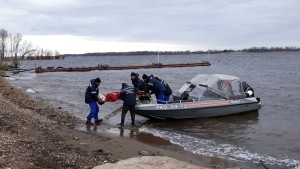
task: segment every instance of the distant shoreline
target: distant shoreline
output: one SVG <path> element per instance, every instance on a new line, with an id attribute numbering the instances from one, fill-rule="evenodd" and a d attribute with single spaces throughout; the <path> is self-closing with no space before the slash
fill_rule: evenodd
<path id="1" fill-rule="evenodd" d="M 296 47 L 273 47 L 269 48 L 265 47 L 251 47 L 251 48 L 235 50 L 231 49 L 227 49 L 221 50 L 214 49 L 203 51 L 204 50 L 194 51 L 187 50 L 185 51 L 139 51 L 119 52 L 95 52 L 91 53 L 75 54 L 66 54 L 60 55 L 65 57 L 72 56 L 129 56 L 148 55 L 158 55 L 159 52 L 159 55 L 181 55 L 200 54 L 206 54 L 211 53 L 209 54 L 229 53 L 237 52 L 254 53 L 273 52 L 299 52 L 300 48 Z"/>

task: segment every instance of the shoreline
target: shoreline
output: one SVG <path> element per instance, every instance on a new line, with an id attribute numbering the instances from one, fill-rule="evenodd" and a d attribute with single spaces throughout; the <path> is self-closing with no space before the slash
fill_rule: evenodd
<path id="1" fill-rule="evenodd" d="M 4 168 L 8 167 L 15 168 L 90 168 L 106 163 L 116 163 L 118 161 L 140 156 L 156 156 L 159 158 L 162 156 L 172 157 L 178 160 L 187 162 L 191 166 L 221 168 L 237 167 L 238 163 L 229 162 L 226 160 L 219 160 L 218 158 L 198 156 L 183 150 L 178 145 L 178 150 L 174 150 L 175 146 L 167 141 L 160 138 L 145 134 L 133 135 L 134 138 L 117 136 L 111 136 L 108 134 L 96 132 L 92 129 L 83 131 L 78 129 L 78 125 L 85 127 L 82 120 L 69 112 L 55 108 L 43 101 L 35 99 L 30 96 L 21 89 L 14 87 L 4 78 L 0 76 L 0 114 L 1 118 L 0 123 L 1 127 L 0 134 L 0 157 L 0 168 Z M 101 125 L 97 127 L 105 127 L 109 128 L 110 126 Z M 125 131 L 125 135 L 130 135 L 130 133 Z"/>

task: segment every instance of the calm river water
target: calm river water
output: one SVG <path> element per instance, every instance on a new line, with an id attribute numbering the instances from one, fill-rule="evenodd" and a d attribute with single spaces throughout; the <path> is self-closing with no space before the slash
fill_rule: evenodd
<path id="1" fill-rule="evenodd" d="M 300 165 L 300 52 L 279 52 L 275 53 L 234 53 L 214 54 L 210 56 L 211 66 L 207 67 L 201 67 L 134 70 L 140 74 L 153 74 L 167 81 L 174 91 L 178 90 L 184 83 L 199 73 L 214 74 L 218 73 L 234 75 L 248 82 L 255 90 L 256 95 L 262 99 L 263 107 L 257 112 L 252 112 L 240 115 L 192 120 L 157 122 L 150 122 L 141 117 L 137 117 L 140 132 L 146 132 L 165 139 L 195 154 L 218 157 L 248 163 L 256 163 L 261 162 L 274 168 L 293 168 Z M 61 107 L 84 119 L 90 109 L 84 102 L 84 93 L 90 79 L 100 77 L 102 81 L 100 88 L 101 93 L 119 91 L 123 82 L 130 83 L 130 74 L 132 70 L 122 71 L 99 71 L 66 73 L 62 72 L 37 74 L 33 73 L 23 73 L 11 76 L 10 80 L 15 86 L 36 91 L 33 95 L 46 100 L 57 107 Z M 67 57 L 63 60 L 57 60 L 21 62 L 21 67 L 27 68 L 54 66 L 72 67 L 89 66 L 95 66 L 99 64 L 120 65 L 143 65 L 150 64 L 156 60 L 156 56 L 121 56 L 87 57 Z M 207 59 L 207 55 L 178 55 L 174 56 L 161 56 L 161 62 L 166 63 L 186 63 L 197 62 Z M 100 116 L 106 115 L 122 104 L 118 103 L 105 103 L 100 109 Z M 112 125 L 119 123 L 120 118 L 118 115 L 107 122 Z M 130 118 L 127 116 L 128 124 Z"/>

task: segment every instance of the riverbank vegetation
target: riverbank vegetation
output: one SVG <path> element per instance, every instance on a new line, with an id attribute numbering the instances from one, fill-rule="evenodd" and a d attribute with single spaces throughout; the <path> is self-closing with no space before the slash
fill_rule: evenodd
<path id="1" fill-rule="evenodd" d="M 3 70 L 4 70 L 4 71 L 13 69 L 13 66 L 12 65 L 4 64 L 0 64 L 0 71 Z"/>
<path id="2" fill-rule="evenodd" d="M 14 65 L 15 61 L 19 59 L 23 59 L 23 60 L 27 59 L 31 60 L 52 59 L 61 59 L 63 58 L 58 51 L 55 51 L 43 48 L 38 47 L 33 47 L 33 43 L 29 42 L 23 38 L 22 34 L 18 33 L 14 34 L 10 33 L 5 29 L 0 28 L 0 65 L 1 65 L 3 61 L 12 61 Z"/>

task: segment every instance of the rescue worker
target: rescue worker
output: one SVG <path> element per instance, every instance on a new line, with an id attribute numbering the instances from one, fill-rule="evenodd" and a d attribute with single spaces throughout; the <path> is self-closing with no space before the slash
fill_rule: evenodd
<path id="1" fill-rule="evenodd" d="M 242 85 L 243 89 L 245 93 L 246 98 L 250 97 L 254 97 L 254 89 L 248 84 L 244 81 L 243 80 Z"/>
<path id="2" fill-rule="evenodd" d="M 95 124 L 99 124 L 102 120 L 99 120 L 98 115 L 99 111 L 99 107 L 97 104 L 97 103 L 99 100 L 98 96 L 99 92 L 99 88 L 98 88 L 101 82 L 100 78 L 98 78 L 90 80 L 90 83 L 86 90 L 85 95 L 85 103 L 90 105 L 90 112 L 88 116 L 87 117 L 86 125 L 92 125 L 94 124 L 90 121 L 94 118 L 95 122 Z"/>
<path id="3" fill-rule="evenodd" d="M 122 83 L 122 87 L 120 93 L 120 99 L 124 101 L 123 104 L 122 112 L 121 117 L 121 121 L 120 125 L 123 126 L 124 126 L 125 118 L 126 114 L 128 111 L 129 109 L 131 116 L 131 124 L 134 125 L 135 125 L 135 114 L 136 96 L 136 92 L 134 87 L 130 86 L 125 83 Z"/>
<path id="4" fill-rule="evenodd" d="M 155 77 L 155 79 L 159 81 L 160 83 L 164 85 L 165 89 L 166 89 L 164 93 L 164 97 L 163 101 L 166 103 L 169 102 L 170 98 L 171 93 L 172 95 L 172 90 L 166 81 L 163 80 L 158 78 L 159 77 Z"/>
<path id="5" fill-rule="evenodd" d="M 131 78 L 133 86 L 135 87 L 136 91 L 144 91 L 145 89 L 145 85 L 143 81 L 143 79 L 142 81 L 139 77 L 139 74 L 134 72 L 131 73 Z"/>
<path id="6" fill-rule="evenodd" d="M 134 72 L 133 73 L 132 71 L 131 76 L 132 83 L 135 88 L 137 94 L 140 101 L 146 101 L 150 102 L 150 97 L 149 95 L 145 95 L 145 92 L 143 91 L 146 91 L 146 86 L 143 80 L 139 78 L 139 74 Z"/>
<path id="7" fill-rule="evenodd" d="M 148 76 L 145 74 L 144 73 L 142 77 L 147 86 L 146 93 L 148 93 L 150 89 L 151 93 L 150 94 L 154 93 L 156 97 L 157 103 L 160 104 L 165 104 L 164 99 L 164 93 L 166 90 L 163 84 L 161 83 L 157 80 L 156 80 L 152 74 L 149 76 Z"/>

